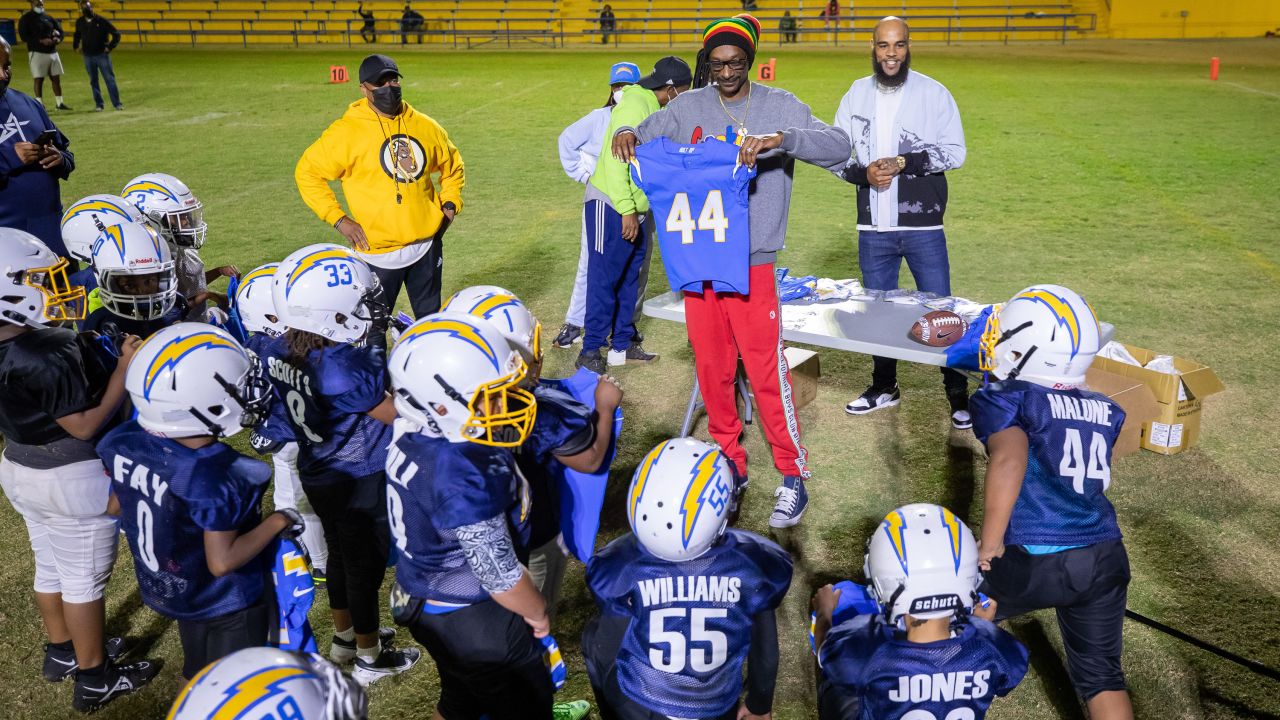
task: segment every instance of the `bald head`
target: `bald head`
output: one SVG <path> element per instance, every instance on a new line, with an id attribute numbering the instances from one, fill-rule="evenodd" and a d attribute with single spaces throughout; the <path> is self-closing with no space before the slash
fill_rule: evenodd
<path id="1" fill-rule="evenodd" d="M 899 17 L 893 16 L 887 16 L 878 21 L 874 29 L 873 36 L 873 42 L 878 41 L 881 37 L 882 33 L 890 33 L 909 42 L 909 27 L 907 23 Z"/>

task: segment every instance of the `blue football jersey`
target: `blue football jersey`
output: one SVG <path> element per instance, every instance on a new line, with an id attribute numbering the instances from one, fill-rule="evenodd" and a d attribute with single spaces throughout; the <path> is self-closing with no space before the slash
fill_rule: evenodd
<path id="1" fill-rule="evenodd" d="M 536 548 L 552 540 L 560 533 L 559 510 L 559 494 L 551 471 L 559 462 L 555 455 L 575 455 L 589 448 L 595 440 L 595 428 L 592 411 L 566 393 L 545 384 L 539 384 L 533 391 L 537 405 L 537 415 L 529 436 L 516 452 L 517 465 L 529 484 L 532 498 L 531 533 L 530 546 Z"/>
<path id="2" fill-rule="evenodd" d="M 663 560 L 647 553 L 631 533 L 612 542 L 588 563 L 587 582 L 604 612 L 631 618 L 617 658 L 617 680 L 624 695 L 652 711 L 674 717 L 705 717 L 723 714 L 737 702 L 743 686 L 742 668 L 749 651 L 754 616 L 777 608 L 790 585 L 793 565 L 789 554 L 773 542 L 748 532 L 730 528 L 720 542 L 698 558 L 678 563 Z"/>
<path id="3" fill-rule="evenodd" d="M 859 615 L 830 630 L 819 653 L 822 674 L 832 683 L 862 699 L 859 720 L 920 720 L 975 719 L 983 717 L 995 697 L 1007 695 L 1021 680 L 1028 667 L 1028 652 L 1012 635 L 983 620 L 974 617 L 958 627 L 952 639 L 914 644 L 885 624 L 879 616 Z"/>
<path id="4" fill-rule="evenodd" d="M 454 443 L 415 432 L 398 432 L 387 456 L 387 504 L 392 534 L 398 550 L 397 581 L 408 594 L 428 601 L 427 612 L 439 612 L 491 599 L 468 565 L 454 530 L 504 514 L 520 561 L 527 561 L 531 501 L 528 486 L 519 474 L 510 451 L 467 442 Z"/>
<path id="5" fill-rule="evenodd" d="M 277 384 L 272 383 L 273 400 L 268 415 L 253 430 L 260 435 L 273 441 L 284 443 L 297 442 L 284 398 L 279 391 Z M 272 337 L 264 333 L 248 333 L 244 346 L 259 357 L 265 368 L 269 366 L 270 348 L 277 345 L 283 348 L 284 342 L 283 337 Z"/>
<path id="6" fill-rule="evenodd" d="M 716 139 L 693 145 L 681 145 L 664 137 L 636 147 L 636 160 L 631 167 L 632 179 L 649 200 L 655 220 L 662 257 L 671 290 L 701 292 L 704 281 L 710 281 L 716 292 L 749 293 L 750 238 L 748 212 L 748 191 L 757 169 L 737 164 L 739 147 Z"/>
<path id="7" fill-rule="evenodd" d="M 288 361 L 288 351 L 284 342 L 273 342 L 265 346 L 261 355 L 299 446 L 298 470 L 305 483 L 323 484 L 369 476 L 383 471 L 392 428 L 366 414 L 386 398 L 385 352 L 372 346 L 359 347 L 341 344 L 311 352 L 304 367 L 298 369 Z"/>
<path id="8" fill-rule="evenodd" d="M 224 577 L 214 577 L 208 568 L 204 547 L 204 531 L 250 531 L 261 521 L 260 504 L 272 472 L 267 464 L 245 457 L 221 442 L 196 450 L 146 432 L 136 421 L 128 421 L 107 434 L 97 446 L 121 508 L 121 528 L 128 539 L 143 602 L 159 614 L 179 620 L 204 620 L 245 609 L 262 599 L 267 559 L 262 554 Z"/>
<path id="9" fill-rule="evenodd" d="M 1019 427 L 1027 434 L 1029 445 L 1026 474 L 1005 535 L 1005 545 L 1089 545 L 1122 537 L 1113 507 L 1104 494 L 1111 481 L 1112 450 L 1126 416 L 1122 408 L 1106 396 L 1083 389 L 1055 390 L 1024 381 L 986 384 L 970 400 L 975 436 L 985 444 L 990 436 L 1009 427 Z"/>

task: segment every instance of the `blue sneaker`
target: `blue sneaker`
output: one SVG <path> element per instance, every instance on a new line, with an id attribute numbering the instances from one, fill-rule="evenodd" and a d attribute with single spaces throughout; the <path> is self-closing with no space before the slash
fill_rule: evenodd
<path id="1" fill-rule="evenodd" d="M 807 507 L 808 497 L 803 480 L 800 476 L 788 475 L 783 477 L 783 483 L 775 491 L 776 502 L 774 510 L 769 519 L 770 526 L 774 528 L 786 528 L 794 526 L 799 523 Z"/>

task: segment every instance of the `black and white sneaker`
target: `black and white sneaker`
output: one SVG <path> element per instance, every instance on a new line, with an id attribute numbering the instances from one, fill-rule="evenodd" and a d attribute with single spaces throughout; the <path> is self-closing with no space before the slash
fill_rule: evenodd
<path id="1" fill-rule="evenodd" d="M 160 665 L 149 661 L 139 661 L 119 666 L 109 661 L 102 675 L 92 679 L 82 674 L 76 679 L 72 703 L 73 708 L 81 712 L 93 712 L 101 708 L 115 698 L 135 692 L 150 682 L 159 673 Z"/>
<path id="2" fill-rule="evenodd" d="M 769 519 L 770 526 L 774 528 L 786 528 L 794 526 L 799 523 L 807 507 L 808 501 L 807 491 L 803 479 L 798 476 L 787 475 L 783 479 L 783 483 L 775 491 L 775 508 Z"/>
<path id="3" fill-rule="evenodd" d="M 50 644 L 45 644 L 45 655 L 42 673 L 44 679 L 50 682 L 59 682 L 73 675 L 78 668 L 77 658 L 73 649 L 65 650 L 57 648 Z M 105 642 L 105 653 L 108 660 L 113 661 L 123 655 L 125 650 L 125 640 L 121 637 L 112 637 Z"/>
<path id="4" fill-rule="evenodd" d="M 973 425 L 970 412 L 966 409 L 959 409 L 951 412 L 951 421 L 952 427 L 958 430 L 962 430 L 971 429 Z"/>
<path id="5" fill-rule="evenodd" d="M 356 657 L 352 678 L 363 687 L 367 687 L 371 684 L 383 678 L 408 671 L 421 658 L 421 651 L 415 648 L 396 649 L 392 648 L 384 648 L 373 662 Z"/>
<path id="6" fill-rule="evenodd" d="M 577 343 L 581 342 L 583 334 L 583 328 L 569 323 L 565 323 L 561 327 L 556 337 L 553 341 L 553 346 L 557 348 L 564 349 L 568 348 Z"/>
<path id="7" fill-rule="evenodd" d="M 620 366 L 630 364 L 645 364 L 650 363 L 659 359 L 659 355 L 647 352 L 643 349 L 642 345 L 637 342 L 630 346 L 625 350 L 620 351 L 611 349 L 608 353 L 608 366 Z"/>
<path id="8" fill-rule="evenodd" d="M 849 414 L 856 415 L 867 414 L 882 409 L 895 406 L 900 403 L 900 392 L 896 385 L 889 389 L 884 390 L 871 386 L 859 397 L 846 405 L 845 411 Z"/>
<path id="9" fill-rule="evenodd" d="M 357 644 L 355 640 L 346 641 L 334 634 L 331 640 L 330 658 L 335 664 L 344 665 L 350 663 L 357 658 Z M 380 645 L 383 650 L 390 649 L 396 635 L 396 629 L 389 627 L 381 627 L 378 632 Z"/>

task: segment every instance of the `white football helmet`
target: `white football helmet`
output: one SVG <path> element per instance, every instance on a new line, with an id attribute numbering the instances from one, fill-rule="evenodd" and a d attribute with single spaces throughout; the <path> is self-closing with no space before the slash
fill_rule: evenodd
<path id="1" fill-rule="evenodd" d="M 121 193 L 124 198 L 136 206 L 169 243 L 182 247 L 200 248 L 205 240 L 207 226 L 203 220 L 203 205 L 192 193 L 186 184 L 173 176 L 161 173 L 149 173 L 137 177 L 127 183 Z"/>
<path id="2" fill-rule="evenodd" d="M 1021 379 L 1052 388 L 1084 386 L 1086 373 L 1100 347 L 1100 330 L 1096 315 L 1090 305 L 1075 292 L 1057 285 L 1039 285 L 1026 288 L 1001 307 L 991 313 L 980 342 L 979 367 L 1001 380 Z"/>
<path id="3" fill-rule="evenodd" d="M 335 342 L 351 343 L 363 340 L 375 320 L 384 319 L 389 314 L 376 276 L 365 262 L 350 249 L 334 244 L 322 243 L 308 246 L 294 252 L 282 261 L 274 274 L 272 285 L 273 301 L 279 321 L 284 326 L 313 333 Z"/>
<path id="4" fill-rule="evenodd" d="M 240 650 L 216 661 L 199 672 L 180 693 L 167 716 L 167 720 L 206 720 L 210 718 L 236 717 L 304 718 L 308 720 L 367 720 L 367 698 L 360 685 L 331 662 L 314 653 L 293 653 L 271 647 L 254 647 Z"/>
<path id="5" fill-rule="evenodd" d="M 208 324 L 184 322 L 159 330 L 142 344 L 129 365 L 124 383 L 138 413 L 138 422 L 147 431 L 163 437 L 176 438 L 206 435 L 229 438 L 245 427 L 254 426 L 266 416 L 273 396 L 270 383 L 257 357 L 245 349 L 225 330 Z"/>
<path id="6" fill-rule="evenodd" d="M 400 415 L 421 427 L 426 434 L 443 437 L 452 442 L 468 441 L 496 447 L 516 447 L 523 443 L 531 432 L 536 414 L 536 403 L 532 394 L 519 387 L 527 375 L 527 367 L 522 357 L 491 324 L 466 313 L 441 312 L 420 319 L 403 332 L 390 353 L 388 365 L 394 393 L 394 403 Z"/>
<path id="7" fill-rule="evenodd" d="M 533 365 L 541 361 L 542 355 L 540 344 L 541 325 L 524 303 L 512 293 L 500 287 L 491 285 L 481 285 L 466 288 L 457 292 L 444 303 L 442 309 L 468 313 L 487 320 L 500 330 L 505 338 L 524 355 L 527 363 Z"/>
<path id="8" fill-rule="evenodd" d="M 863 569 L 871 585 L 871 593 L 881 604 L 887 621 L 896 626 L 904 615 L 923 620 L 947 617 L 961 610 L 966 614 L 971 611 L 982 579 L 977 566 L 977 549 L 973 534 L 963 522 L 947 509 L 937 505 L 922 503 L 904 506 L 888 514 L 877 528 L 868 543 Z"/>
<path id="9" fill-rule="evenodd" d="M 68 207 L 62 216 L 61 225 L 62 238 L 69 254 L 78 261 L 92 262 L 92 246 L 105 227 L 131 223 L 146 223 L 147 219 L 137 208 L 121 197 L 108 194 L 98 194 L 85 197 Z"/>
<path id="10" fill-rule="evenodd" d="M 101 301 L 110 312 L 121 317 L 143 320 L 150 320 L 162 317 L 172 309 L 177 299 L 177 284 L 175 264 L 170 248 L 150 226 L 136 223 L 128 223 L 121 225 L 109 226 L 100 234 L 93 247 L 92 262 Z"/>
<path id="11" fill-rule="evenodd" d="M 274 274 L 280 263 L 268 263 L 257 268 L 240 278 L 238 288 L 233 299 L 234 306 L 246 331 L 264 333 L 273 338 L 282 335 L 287 328 L 280 320 L 275 310 L 272 287 Z"/>
<path id="12" fill-rule="evenodd" d="M 697 558 L 706 552 L 727 529 L 734 482 L 730 463 L 720 450 L 689 436 L 666 441 L 653 448 L 637 467 L 628 490 L 627 499 L 630 525 L 641 545 L 650 553 L 665 560 L 676 562 Z"/>
<path id="13" fill-rule="evenodd" d="M 86 304 L 84 288 L 71 286 L 67 273 L 68 261 L 56 255 L 36 237 L 22 230 L 0 227 L 0 320 L 17 325 L 39 327 L 55 322 L 83 319 Z"/>

